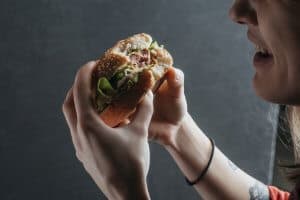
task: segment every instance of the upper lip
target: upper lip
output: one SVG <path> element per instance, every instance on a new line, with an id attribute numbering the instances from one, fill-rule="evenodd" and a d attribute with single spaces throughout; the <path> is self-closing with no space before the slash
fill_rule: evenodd
<path id="1" fill-rule="evenodd" d="M 267 52 L 271 54 L 271 53 L 270 49 L 266 46 L 264 42 L 260 40 L 258 36 L 256 36 L 256 34 L 249 30 L 247 32 L 247 36 L 249 40 L 257 46 L 262 47 L 263 49 L 267 50 Z"/>

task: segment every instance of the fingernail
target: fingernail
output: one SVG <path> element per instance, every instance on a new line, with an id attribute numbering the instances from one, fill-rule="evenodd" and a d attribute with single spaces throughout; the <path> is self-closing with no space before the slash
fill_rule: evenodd
<path id="1" fill-rule="evenodd" d="M 89 60 L 88 65 L 93 66 L 96 64 L 96 61 L 92 60 L 94 61 L 90 61 Z"/>
<path id="2" fill-rule="evenodd" d="M 176 74 L 175 72 L 176 76 L 175 74 L 175 81 L 179 81 L 181 78 L 181 74 L 180 70 L 176 69 L 175 70 Z"/>
<path id="3" fill-rule="evenodd" d="M 152 91 L 150 90 L 145 94 L 149 97 L 152 97 L 153 95 Z"/>

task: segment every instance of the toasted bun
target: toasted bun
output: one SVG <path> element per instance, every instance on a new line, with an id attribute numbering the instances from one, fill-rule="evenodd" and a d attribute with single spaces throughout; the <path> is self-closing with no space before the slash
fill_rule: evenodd
<path id="1" fill-rule="evenodd" d="M 152 88 L 154 84 L 154 80 L 152 75 L 150 71 L 149 71 L 144 70 L 139 76 L 139 80 L 141 80 L 130 90 L 114 100 L 100 115 L 100 116 L 105 123 L 110 126 L 113 127 L 117 126 L 119 124 L 129 117 L 132 113 L 134 113 L 136 106 L 141 102 L 148 90 Z"/>
<path id="2" fill-rule="evenodd" d="M 156 65 L 150 69 L 144 70 L 139 73 L 138 82 L 128 91 L 113 99 L 109 106 L 100 113 L 99 114 L 102 120 L 109 126 L 114 127 L 118 125 L 130 116 L 134 112 L 136 107 L 143 99 L 148 90 L 152 89 L 156 91 L 162 82 L 163 78 L 169 67 L 173 66 L 173 61 L 172 57 L 167 50 L 161 47 L 155 49 L 155 57 L 157 61 Z M 141 33 L 120 41 L 115 44 L 112 48 L 108 49 L 102 57 L 98 61 L 95 70 L 93 80 L 93 84 L 95 87 L 98 77 L 104 77 L 111 78 L 116 71 L 128 64 L 132 62 L 128 54 L 129 49 L 148 49 L 152 42 L 152 37 L 146 33 Z"/>

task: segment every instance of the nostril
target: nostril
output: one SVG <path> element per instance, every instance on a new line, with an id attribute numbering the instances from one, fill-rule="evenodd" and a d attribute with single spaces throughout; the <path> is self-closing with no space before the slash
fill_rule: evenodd
<path id="1" fill-rule="evenodd" d="M 234 4 L 229 11 L 229 17 L 232 21 L 240 24 L 244 24 L 243 20 L 241 20 L 241 18 L 239 10 L 237 6 L 235 5 L 237 4 Z"/>
<path id="2" fill-rule="evenodd" d="M 231 19 L 233 21 L 239 24 L 257 24 L 257 15 L 255 9 L 250 5 L 248 1 L 235 1 L 229 11 L 229 16 Z"/>

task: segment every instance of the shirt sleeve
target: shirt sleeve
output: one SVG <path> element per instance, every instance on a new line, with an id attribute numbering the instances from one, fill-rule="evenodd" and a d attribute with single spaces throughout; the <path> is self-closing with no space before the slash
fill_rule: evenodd
<path id="1" fill-rule="evenodd" d="M 290 194 L 291 193 L 287 192 L 280 190 L 277 188 L 273 186 L 268 186 L 269 193 L 270 197 L 270 200 L 288 200 L 290 196 Z"/>

